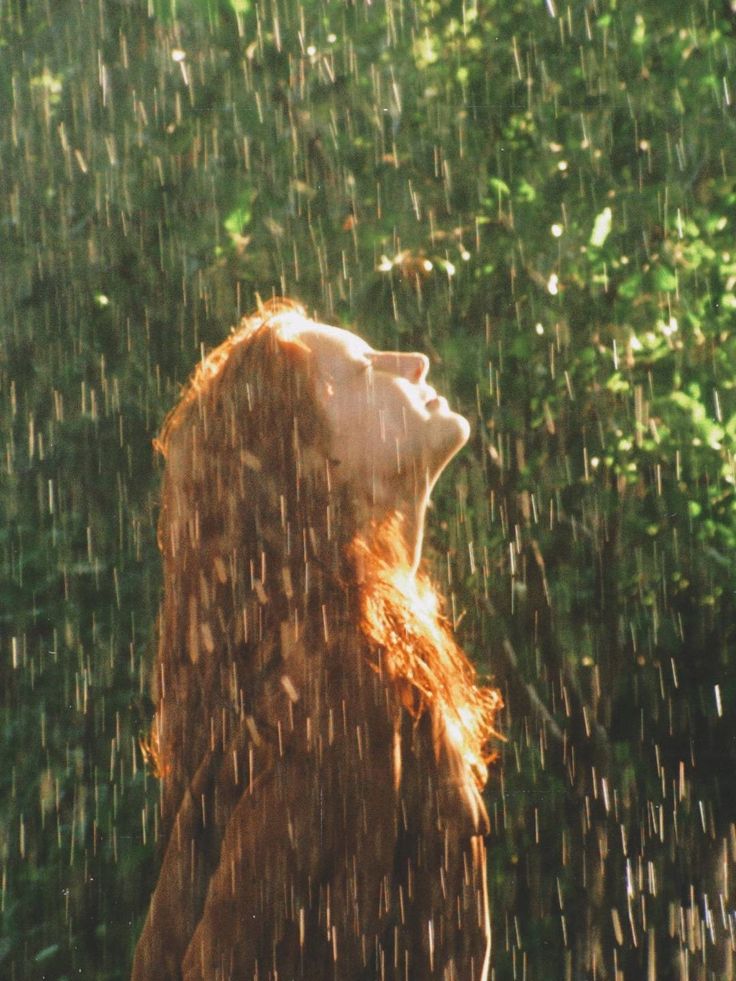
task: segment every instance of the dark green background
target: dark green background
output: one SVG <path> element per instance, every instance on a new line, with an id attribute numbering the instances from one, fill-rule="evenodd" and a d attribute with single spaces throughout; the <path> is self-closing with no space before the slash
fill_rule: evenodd
<path id="1" fill-rule="evenodd" d="M 554 0 L 304 0 L 8 0 L 0 5 L 0 766 L 0 975 L 5 978 L 125 978 L 155 872 L 157 787 L 136 746 L 151 717 L 147 689 L 160 584 L 155 534 L 158 468 L 150 440 L 195 361 L 262 295 L 291 294 L 329 322 L 352 325 L 378 346 L 427 351 L 433 380 L 473 421 L 472 441 L 436 491 L 428 552 L 465 648 L 505 691 L 505 742 L 488 786 L 495 979 L 703 979 L 732 977 L 736 837 L 735 588 L 736 312 L 736 13 L 728 0 Z"/>

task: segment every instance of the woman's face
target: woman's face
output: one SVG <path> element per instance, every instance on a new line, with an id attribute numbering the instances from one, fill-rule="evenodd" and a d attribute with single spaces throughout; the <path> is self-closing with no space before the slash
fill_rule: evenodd
<path id="1" fill-rule="evenodd" d="M 286 340 L 296 340 L 311 352 L 319 397 L 328 418 L 332 435 L 331 457 L 339 463 L 339 476 L 358 482 L 375 501 L 388 498 L 399 489 L 421 494 L 430 489 L 446 463 L 467 442 L 470 426 L 465 418 L 449 409 L 446 399 L 438 394 L 426 381 L 430 361 L 424 354 L 376 351 L 359 336 L 341 328 L 295 319 L 294 326 L 285 323 L 279 335 Z"/>

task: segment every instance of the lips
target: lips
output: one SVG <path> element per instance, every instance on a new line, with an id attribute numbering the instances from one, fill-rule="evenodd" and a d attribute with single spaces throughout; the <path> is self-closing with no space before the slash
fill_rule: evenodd
<path id="1" fill-rule="evenodd" d="M 427 387 L 424 394 L 424 406 L 427 411 L 434 411 L 448 408 L 448 404 L 446 398 L 438 395 L 435 389 L 431 387 Z"/>
<path id="2" fill-rule="evenodd" d="M 426 411 L 435 411 L 443 407 L 447 408 L 447 401 L 443 396 L 439 396 L 434 388 L 427 385 L 422 385 L 421 396 L 424 402 L 424 407 Z"/>

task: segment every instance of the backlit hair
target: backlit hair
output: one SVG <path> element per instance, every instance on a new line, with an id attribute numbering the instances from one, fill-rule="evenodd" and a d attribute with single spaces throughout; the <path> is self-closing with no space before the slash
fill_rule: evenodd
<path id="1" fill-rule="evenodd" d="M 383 663 L 386 673 L 398 690 L 403 706 L 417 719 L 427 710 L 432 712 L 436 755 L 442 755 L 442 741 L 458 754 L 468 774 L 472 775 L 478 789 L 482 789 L 487 779 L 487 765 L 494 755 L 490 749 L 491 740 L 498 735 L 494 728 L 494 717 L 502 702 L 496 689 L 476 686 L 476 670 L 453 638 L 449 625 L 443 615 L 441 598 L 427 573 L 412 570 L 405 541 L 401 533 L 402 517 L 394 514 L 378 527 L 368 541 L 358 537 L 351 547 L 362 576 L 360 592 L 361 626 L 365 634 L 384 649 Z"/>

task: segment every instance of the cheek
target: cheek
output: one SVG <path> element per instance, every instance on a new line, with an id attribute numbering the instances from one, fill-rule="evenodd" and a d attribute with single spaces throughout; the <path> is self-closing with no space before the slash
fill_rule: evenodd
<path id="1" fill-rule="evenodd" d="M 405 441 L 403 423 L 385 402 L 382 406 L 377 400 L 357 397 L 357 392 L 354 398 L 335 396 L 327 407 L 328 418 L 332 432 L 332 454 L 340 463 L 340 472 L 344 477 L 362 481 L 391 474 L 396 470 L 397 450 L 397 440 L 401 452 Z"/>
<path id="2" fill-rule="evenodd" d="M 389 477 L 406 468 L 411 461 L 435 455 L 431 447 L 432 437 L 426 416 L 401 388 L 378 377 L 370 388 L 365 385 L 335 388 L 325 405 L 333 437 L 331 451 L 334 458 L 341 461 L 341 472 L 346 476 L 361 480 L 377 476 Z"/>
<path id="3" fill-rule="evenodd" d="M 343 391 L 337 390 L 329 399 L 326 406 L 327 413 L 331 428 L 336 439 L 355 438 L 359 436 L 371 422 L 372 418 L 376 415 L 363 392 L 353 390 Z"/>
<path id="4" fill-rule="evenodd" d="M 374 402 L 369 405 L 364 422 L 365 431 L 374 442 L 374 453 L 383 458 L 388 452 L 392 460 L 396 459 L 397 450 L 404 456 L 413 455 L 420 446 L 424 436 L 423 431 L 424 421 L 418 414 L 415 406 L 406 400 L 401 392 L 390 389 L 386 392 L 377 394 Z"/>
<path id="5" fill-rule="evenodd" d="M 390 397 L 391 393 L 385 391 L 379 386 L 371 386 L 361 380 L 356 382 L 336 384 L 326 403 L 328 415 L 333 431 L 338 438 L 348 438 L 352 441 L 365 442 L 369 435 L 373 437 L 385 428 L 386 422 L 393 414 Z"/>

